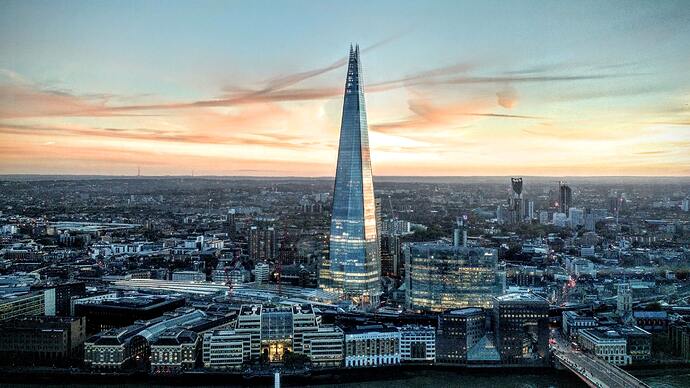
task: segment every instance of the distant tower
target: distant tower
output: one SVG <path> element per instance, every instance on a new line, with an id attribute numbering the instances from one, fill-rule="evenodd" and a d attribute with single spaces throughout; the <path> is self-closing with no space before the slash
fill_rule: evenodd
<path id="1" fill-rule="evenodd" d="M 350 50 L 343 106 L 331 219 L 329 259 L 323 263 L 320 273 L 320 285 L 323 289 L 331 291 L 362 305 L 377 305 L 381 291 L 380 276 L 381 271 L 380 250 L 376 218 L 376 205 L 374 195 L 368 132 L 363 87 L 361 80 L 361 67 L 359 47 Z"/>
<path id="2" fill-rule="evenodd" d="M 572 191 L 565 181 L 559 181 L 559 202 L 558 204 L 559 208 L 559 212 L 562 213 L 568 214 L 569 210 L 572 205 Z"/>
<path id="3" fill-rule="evenodd" d="M 454 247 L 467 247 L 467 222 L 468 218 L 467 215 L 462 215 L 464 216 L 456 218 L 456 228 L 454 229 L 453 242 Z"/>
<path id="4" fill-rule="evenodd" d="M 511 178 L 512 194 L 511 192 L 510 203 L 511 223 L 515 224 L 520 223 L 524 220 L 524 206 L 522 194 L 523 184 L 523 178 Z"/>
<path id="5" fill-rule="evenodd" d="M 632 291 L 631 287 L 629 283 L 622 283 L 618 285 L 617 292 L 617 314 L 620 316 L 625 316 L 627 313 L 632 312 Z"/>

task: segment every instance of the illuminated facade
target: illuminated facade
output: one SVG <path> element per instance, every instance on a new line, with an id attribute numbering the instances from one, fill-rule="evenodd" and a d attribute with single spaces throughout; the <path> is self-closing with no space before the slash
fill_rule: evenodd
<path id="1" fill-rule="evenodd" d="M 334 325 L 322 325 L 311 304 L 295 304 L 290 306 L 280 306 L 268 307 L 260 305 L 243 305 L 240 310 L 234 330 L 228 329 L 218 330 L 205 333 L 203 345 L 203 356 L 204 364 L 207 368 L 224 369 L 240 369 L 242 365 L 261 359 L 268 363 L 283 363 L 285 354 L 292 352 L 307 356 L 314 367 L 331 366 L 340 366 L 343 359 L 343 331 Z"/>
<path id="2" fill-rule="evenodd" d="M 320 287 L 363 304 L 377 304 L 380 292 L 380 256 L 376 218 L 376 209 L 373 186 L 364 95 L 360 78 L 361 66 L 358 46 L 350 51 L 342 117 L 331 221 L 329 258 L 322 263 L 320 274 Z"/>
<path id="3" fill-rule="evenodd" d="M 406 259 L 406 273 L 407 291 L 406 300 L 410 309 L 425 311 L 441 311 L 466 307 L 479 307 L 490 308 L 494 297 L 499 295 L 503 292 L 505 277 L 504 271 L 498 271 L 497 264 L 497 252 L 493 249 L 457 247 L 448 244 L 428 243 L 409 244 L 405 253 Z"/>

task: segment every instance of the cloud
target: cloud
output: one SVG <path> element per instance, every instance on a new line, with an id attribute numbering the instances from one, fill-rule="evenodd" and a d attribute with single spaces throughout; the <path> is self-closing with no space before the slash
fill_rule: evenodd
<path id="1" fill-rule="evenodd" d="M 497 99 L 497 103 L 501 106 L 505 108 L 510 109 L 514 107 L 517 103 L 518 99 L 517 92 L 514 88 L 510 86 L 506 86 L 505 88 L 500 91 L 496 93 Z"/>
<path id="2" fill-rule="evenodd" d="M 489 112 L 490 108 L 489 104 L 483 100 L 475 100 L 455 103 L 444 105 L 435 105 L 427 98 L 419 98 L 408 101 L 409 110 L 414 113 L 414 115 L 402 120 L 392 122 L 372 124 L 372 129 L 376 131 L 387 132 L 395 132 L 404 131 L 409 129 L 422 130 L 451 125 L 458 125 L 472 117 L 485 117 L 534 120 L 544 119 L 543 117 L 524 115 L 518 115 L 504 114 Z"/>

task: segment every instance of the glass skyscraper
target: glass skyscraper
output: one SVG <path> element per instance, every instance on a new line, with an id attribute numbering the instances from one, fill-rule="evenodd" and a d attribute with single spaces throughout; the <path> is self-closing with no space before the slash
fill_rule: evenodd
<path id="1" fill-rule="evenodd" d="M 363 87 L 361 80 L 361 66 L 358 46 L 350 51 L 344 98 L 331 220 L 329 258 L 324 261 L 320 273 L 320 287 L 362 304 L 377 304 L 380 293 L 380 256 L 370 155 L 366 114 Z"/>

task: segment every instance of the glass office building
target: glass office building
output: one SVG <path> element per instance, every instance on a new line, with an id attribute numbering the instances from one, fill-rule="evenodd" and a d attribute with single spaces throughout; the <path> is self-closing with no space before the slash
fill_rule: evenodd
<path id="1" fill-rule="evenodd" d="M 380 255 L 375 214 L 375 202 L 373 186 L 366 114 L 363 87 L 361 80 L 361 66 L 358 46 L 350 51 L 344 99 L 332 210 L 329 257 L 322 265 L 320 273 L 320 287 L 362 304 L 377 304 L 380 292 Z"/>
<path id="2" fill-rule="evenodd" d="M 479 307 L 488 308 L 492 307 L 493 298 L 503 293 L 505 281 L 505 273 L 497 268 L 497 254 L 496 249 L 456 247 L 449 244 L 433 243 L 411 243 L 405 249 L 406 281 L 407 291 L 406 300 L 410 309 L 424 311 L 439 311 L 468 307 Z"/>

